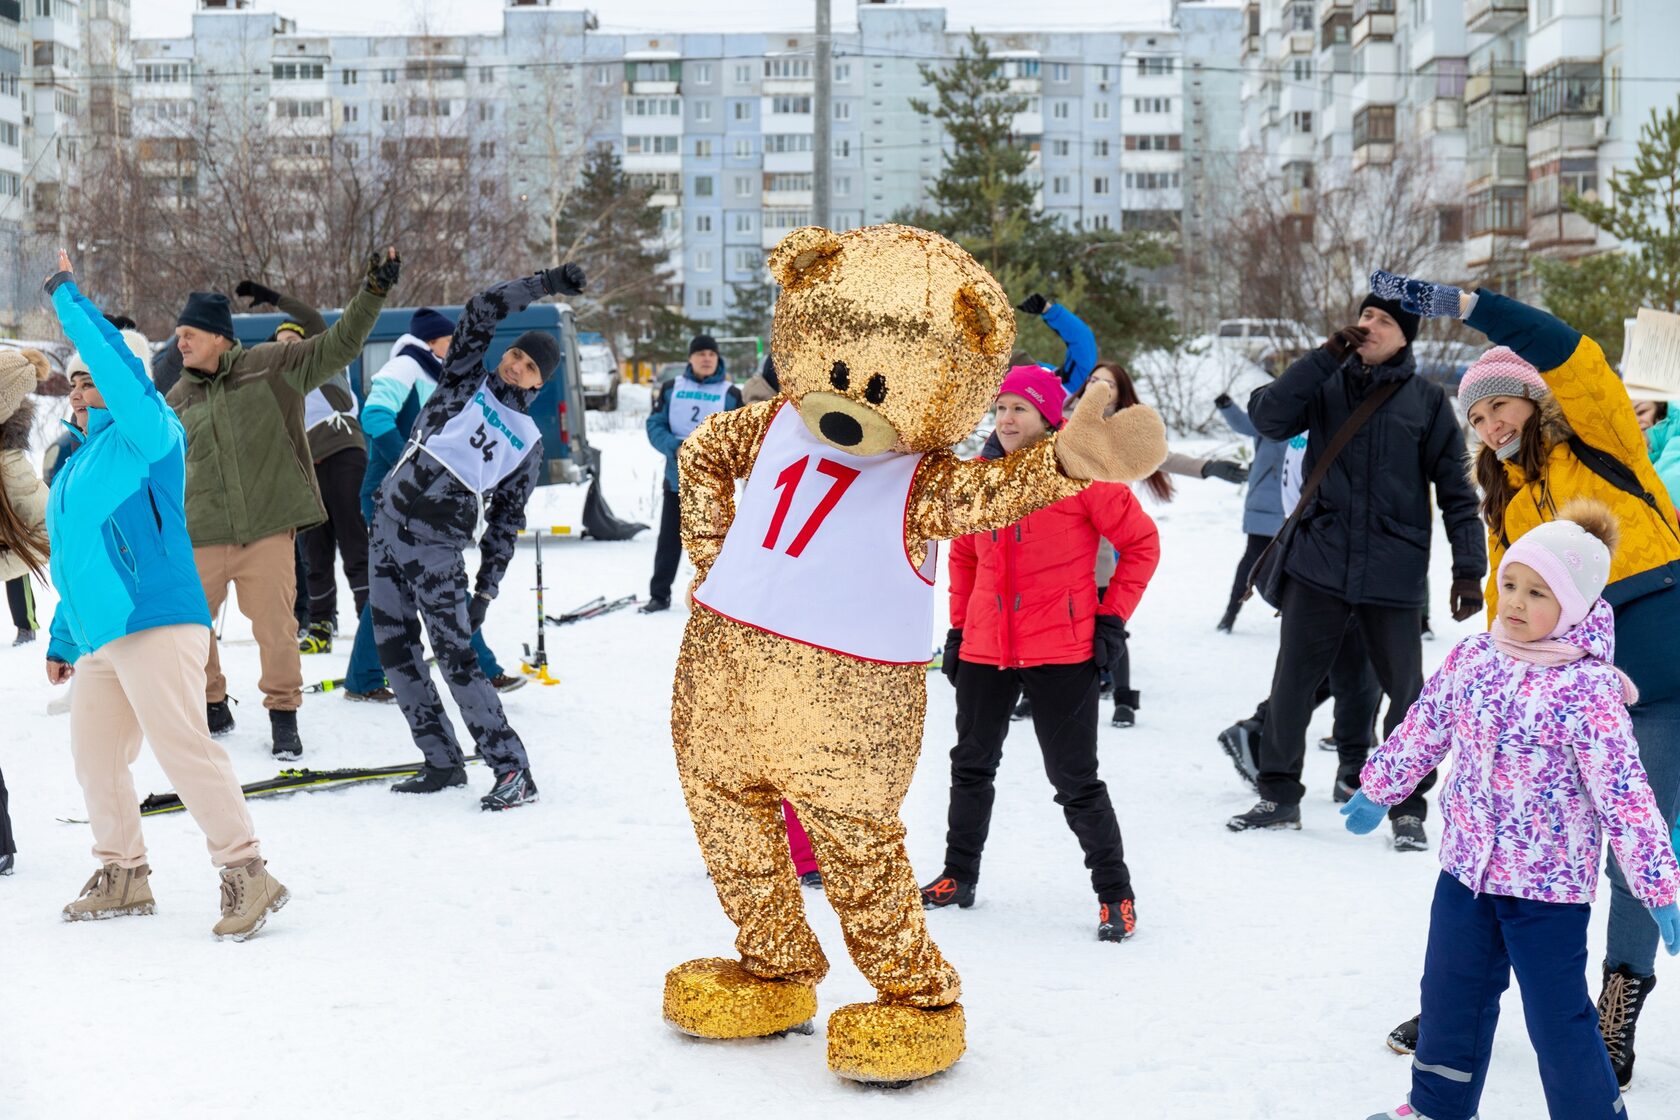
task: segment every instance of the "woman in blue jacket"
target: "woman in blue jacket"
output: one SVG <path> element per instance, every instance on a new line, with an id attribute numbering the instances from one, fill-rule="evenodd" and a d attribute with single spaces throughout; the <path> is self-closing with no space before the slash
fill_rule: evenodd
<path id="1" fill-rule="evenodd" d="M 1286 513 L 1283 507 L 1282 478 L 1283 465 L 1288 443 L 1261 436 L 1249 419 L 1246 411 L 1227 394 L 1222 394 L 1214 401 L 1223 419 L 1234 432 L 1254 439 L 1253 459 L 1249 474 L 1242 527 L 1247 539 L 1245 551 L 1239 563 L 1226 610 L 1217 627 L 1220 632 L 1230 633 L 1240 610 L 1252 567 L 1266 547 L 1281 529 Z"/>
<path id="2" fill-rule="evenodd" d="M 94 836 L 99 869 L 62 914 L 69 921 L 154 912 L 138 802 L 129 770 L 144 737 L 207 840 L 212 860 L 221 870 L 221 915 L 213 934 L 244 941 L 290 896 L 266 868 L 239 785 L 225 752 L 210 737 L 202 698 L 210 632 L 209 608 L 193 560 L 184 509 L 185 443 L 183 427 L 152 384 L 143 361 L 75 286 L 67 253 L 59 252 L 59 270 L 46 284 L 64 332 L 86 361 L 94 383 L 83 391 L 89 420 L 79 448 L 54 477 L 47 516 L 51 578 L 61 597 L 52 624 L 45 672 L 53 685 L 80 678 L 71 700 L 71 747 Z"/>

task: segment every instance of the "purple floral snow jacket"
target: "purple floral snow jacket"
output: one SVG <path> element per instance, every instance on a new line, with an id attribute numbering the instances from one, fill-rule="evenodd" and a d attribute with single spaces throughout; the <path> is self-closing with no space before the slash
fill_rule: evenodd
<path id="1" fill-rule="evenodd" d="M 1601 825 L 1634 895 L 1649 908 L 1675 901 L 1680 868 L 1638 754 L 1619 679 L 1613 668 L 1614 620 L 1610 606 L 1600 598 L 1585 619 L 1561 639 L 1587 651 L 1587 657 L 1567 665 L 1546 667 L 1519 661 L 1498 650 L 1487 632 L 1461 641 L 1429 681 L 1402 724 L 1366 763 L 1361 776 L 1364 795 L 1379 805 L 1396 805 L 1452 750 L 1455 758 L 1438 801 L 1445 821 L 1439 856 L 1444 870 L 1473 891 L 1554 903 L 1591 903 L 1597 886 Z"/>

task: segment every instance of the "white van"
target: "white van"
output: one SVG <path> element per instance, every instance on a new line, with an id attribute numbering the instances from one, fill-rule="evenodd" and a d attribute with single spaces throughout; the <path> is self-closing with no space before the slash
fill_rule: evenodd
<path id="1" fill-rule="evenodd" d="M 1260 361 L 1283 352 L 1310 350 L 1320 343 L 1303 324 L 1293 320 L 1257 318 L 1222 319 L 1217 325 L 1214 336 L 1220 344 L 1239 350 L 1252 360 Z"/>

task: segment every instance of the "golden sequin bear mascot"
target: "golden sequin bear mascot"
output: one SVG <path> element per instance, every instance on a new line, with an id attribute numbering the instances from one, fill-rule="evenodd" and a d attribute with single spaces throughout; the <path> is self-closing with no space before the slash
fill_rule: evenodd
<path id="1" fill-rule="evenodd" d="M 946 1070 L 965 1049 L 959 978 L 929 937 L 898 814 L 921 748 L 934 612 L 934 542 L 1001 526 L 1082 489 L 1087 480 L 1132 481 L 1149 475 L 1167 455 L 1162 421 L 1141 405 L 1102 419 L 1110 390 L 1096 381 L 1064 430 L 1003 459 L 962 461 L 949 449 L 973 431 L 998 391 L 1015 335 L 1012 309 L 1001 286 L 967 253 L 938 234 L 884 224 L 837 234 L 814 226 L 794 230 L 771 253 L 770 270 L 781 286 L 771 346 L 781 385 L 779 397 L 708 417 L 679 451 L 683 541 L 697 572 L 674 685 L 672 729 L 681 785 L 720 902 L 738 928 L 738 960 L 707 958 L 677 966 L 665 978 L 664 1017 L 680 1031 L 707 1038 L 760 1037 L 800 1028 L 816 1015 L 815 989 L 829 965 L 806 920 L 779 804 L 789 800 L 808 832 L 853 961 L 878 992 L 877 1002 L 841 1007 L 827 1022 L 828 1062 L 836 1074 L 864 1082 L 903 1082 Z"/>

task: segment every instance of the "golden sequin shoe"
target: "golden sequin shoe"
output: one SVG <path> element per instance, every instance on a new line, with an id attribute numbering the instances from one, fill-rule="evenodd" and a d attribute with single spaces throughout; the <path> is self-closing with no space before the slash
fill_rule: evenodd
<path id="1" fill-rule="evenodd" d="M 796 981 L 763 979 L 745 970 L 738 961 L 720 958 L 705 958 L 679 965 L 666 975 L 663 1003 L 664 1017 L 676 1030 L 698 1037 L 721 1039 L 759 1037 L 793 1031 L 810 1034 L 817 1007 L 814 987 Z"/>
<path id="2" fill-rule="evenodd" d="M 827 1029 L 829 1069 L 841 1077 L 860 1082 L 902 1084 L 945 1071 L 959 1060 L 965 1049 L 965 1017 L 960 1003 L 932 1010 L 879 1002 L 844 1006 L 830 1016 Z"/>

